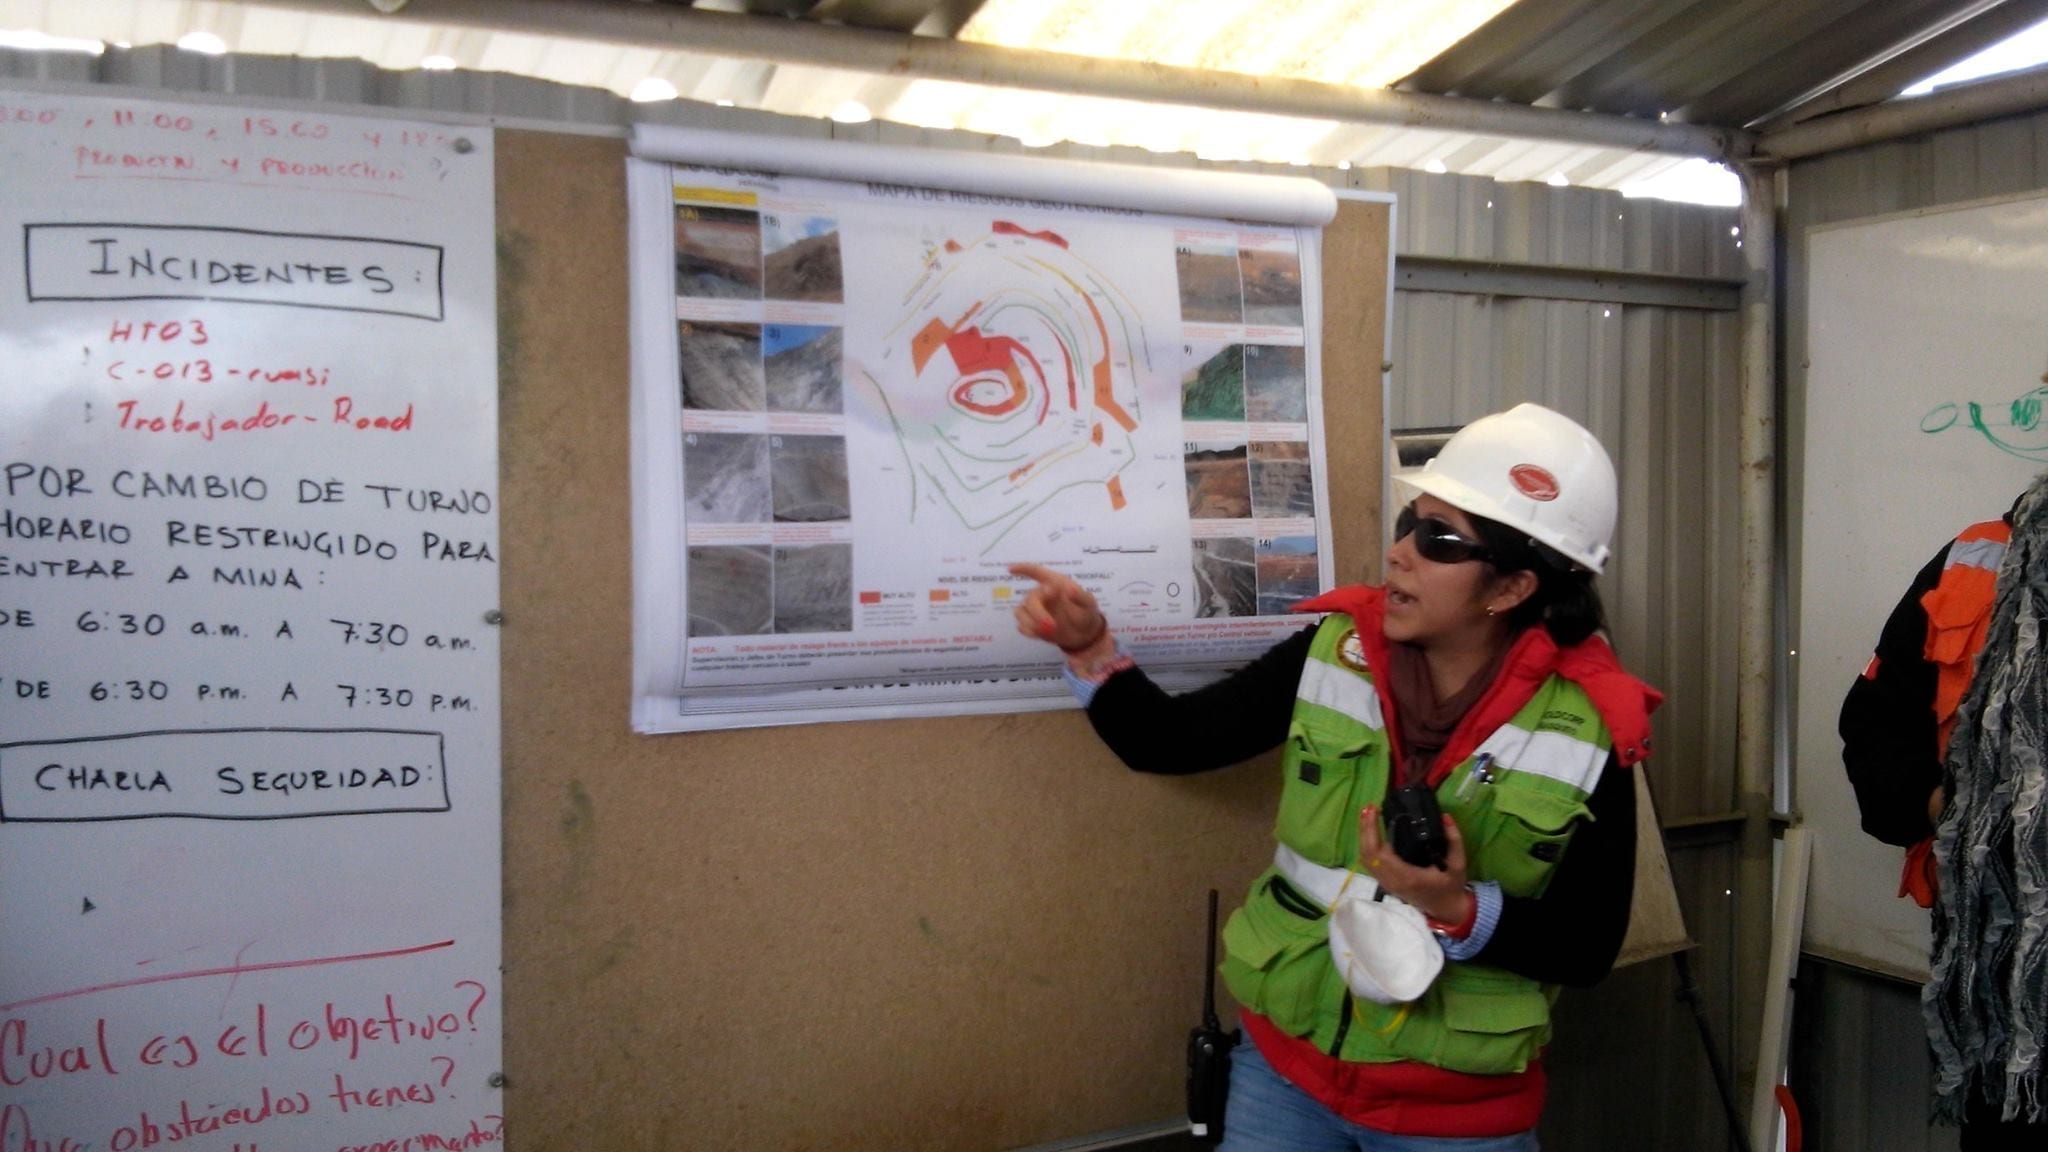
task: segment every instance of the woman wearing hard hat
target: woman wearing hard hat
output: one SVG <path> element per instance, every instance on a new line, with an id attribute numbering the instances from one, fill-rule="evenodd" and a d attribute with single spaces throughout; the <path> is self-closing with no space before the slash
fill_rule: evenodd
<path id="1" fill-rule="evenodd" d="M 1593 984 L 1610 969 L 1626 931 L 1633 887 L 1635 796 L 1629 769 L 1644 757 L 1657 693 L 1624 671 L 1600 634 L 1605 622 L 1592 581 L 1607 561 L 1617 505 L 1614 466 L 1593 435 L 1566 417 L 1531 403 L 1477 420 L 1453 436 L 1429 466 L 1396 482 L 1411 500 L 1397 518 L 1383 585 L 1343 587 L 1297 606 L 1326 616 L 1219 683 L 1176 697 L 1162 692 L 1121 650 L 1093 596 L 1070 578 L 1034 564 L 1014 568 L 1038 583 L 1015 611 L 1020 631 L 1062 648 L 1068 677 L 1102 740 L 1135 770 L 1179 774 L 1223 767 L 1279 745 L 1284 751 L 1274 859 L 1225 926 L 1222 976 L 1238 1002 L 1244 1037 L 1233 1058 L 1222 1152 L 1342 1149 L 1533 1150 L 1546 1084 L 1540 1059 L 1558 986 Z"/>

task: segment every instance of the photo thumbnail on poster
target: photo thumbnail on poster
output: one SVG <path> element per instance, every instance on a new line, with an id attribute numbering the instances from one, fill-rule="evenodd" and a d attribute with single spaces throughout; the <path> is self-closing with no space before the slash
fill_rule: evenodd
<path id="1" fill-rule="evenodd" d="M 717 299 L 761 299 L 762 293 L 761 224 L 759 214 L 751 209 L 725 206 L 679 203 L 675 209 L 677 295 Z"/>

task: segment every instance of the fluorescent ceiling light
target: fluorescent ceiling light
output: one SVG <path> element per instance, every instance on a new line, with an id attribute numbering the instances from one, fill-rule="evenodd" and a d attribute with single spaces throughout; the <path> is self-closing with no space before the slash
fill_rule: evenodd
<path id="1" fill-rule="evenodd" d="M 861 102 L 853 100 L 845 100 L 836 105 L 830 114 L 830 119 L 838 123 L 853 124 L 868 122 L 873 118 L 870 110 Z"/>
<path id="2" fill-rule="evenodd" d="M 962 41 L 1364 87 L 1383 87 L 1406 76 L 1508 7 L 1512 0 L 1206 0 L 1196 5 L 1177 0 L 1124 0 L 1110 5 L 1096 0 L 986 0 L 958 35 Z"/>
<path id="3" fill-rule="evenodd" d="M 1555 171 L 1544 181 L 1549 185 L 1553 187 L 1569 187 L 1569 179 L 1560 171 Z"/>
<path id="4" fill-rule="evenodd" d="M 444 55 L 430 55 L 421 59 L 419 67 L 424 70 L 435 71 L 448 71 L 457 68 L 457 62 L 451 57 Z"/>
<path id="5" fill-rule="evenodd" d="M 224 40 L 217 34 L 205 31 L 195 31 L 186 34 L 176 42 L 176 47 L 182 50 L 205 55 L 221 55 L 227 52 L 227 46 Z"/>
<path id="6" fill-rule="evenodd" d="M 107 46 L 99 40 L 50 36 L 36 30 L 0 30 L 0 48 L 6 48 L 30 51 L 53 51 L 74 52 L 101 55 Z"/>
<path id="7" fill-rule="evenodd" d="M 1653 198 L 1724 207 L 1740 207 L 1742 195 L 1739 178 L 1725 166 L 1694 158 L 1674 166 L 1646 180 L 1623 186 L 1620 191 L 1627 198 Z"/>
<path id="8" fill-rule="evenodd" d="M 2034 25 L 1903 90 L 1901 96 L 1923 95 L 1937 88 L 2000 73 L 2033 67 L 2048 62 L 2048 20 Z"/>
<path id="9" fill-rule="evenodd" d="M 1431 157 L 1423 166 L 1425 171 L 1435 174 L 1443 174 L 1447 172 L 1447 166 L 1442 159 Z"/>
<path id="10" fill-rule="evenodd" d="M 629 99 L 635 102 L 650 103 L 677 99 L 679 93 L 674 84 L 665 79 L 657 77 L 647 77 L 638 82 L 631 92 Z"/>

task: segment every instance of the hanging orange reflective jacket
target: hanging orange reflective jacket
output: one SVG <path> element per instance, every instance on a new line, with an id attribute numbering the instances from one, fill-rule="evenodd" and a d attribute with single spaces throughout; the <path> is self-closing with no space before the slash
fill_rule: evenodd
<path id="1" fill-rule="evenodd" d="M 1963 698 L 1969 689 L 1977 656 L 1982 648 L 1994 604 L 1997 575 L 2011 536 L 2011 527 L 2001 519 L 1971 525 L 1954 539 L 1938 583 L 1920 598 L 1928 623 L 1923 655 L 1936 668 L 1936 690 L 1932 704 L 1937 723 L 1937 758 L 1944 762 Z M 1899 894 L 1913 899 L 1920 907 L 1931 907 L 1936 893 L 1936 868 L 1930 836 L 1908 849 Z"/>

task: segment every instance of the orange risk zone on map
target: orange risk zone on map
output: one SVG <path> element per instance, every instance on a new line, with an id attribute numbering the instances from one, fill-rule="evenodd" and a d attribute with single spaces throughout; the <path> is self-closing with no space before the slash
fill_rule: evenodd
<path id="1" fill-rule="evenodd" d="M 978 300 L 951 324 L 934 317 L 911 339 L 914 370 L 922 373 L 930 359 L 944 348 L 960 377 L 950 397 L 961 408 L 982 416 L 1005 417 L 1027 404 L 1031 391 L 1018 365 L 1025 365 L 1037 379 L 1040 396 L 1037 419 L 1041 424 L 1048 416 L 1051 392 L 1039 362 L 1023 344 L 1010 336 L 985 334 L 971 322 L 985 303 Z M 1106 353 L 1088 365 L 1094 407 L 1129 433 L 1135 430 L 1136 422 L 1114 398 L 1113 369 Z M 1102 349 L 1110 348 L 1110 338 L 1100 310 L 1084 288 L 1050 265 L 1041 265 L 1065 281 L 1087 307 Z M 995 231 L 1066 247 L 1064 239 L 1051 232 L 1028 232 L 1009 222 L 996 222 Z M 1073 349 L 1062 356 L 1069 407 L 1078 412 L 1080 404 Z M 1105 481 L 1113 507 L 1120 510 L 1126 503 L 1118 477 Z M 1090 443 L 1101 446 L 1104 431 L 1098 422 L 1091 430 Z M 1037 462 L 1019 467 L 1009 477 L 1014 480 L 1030 472 Z"/>

